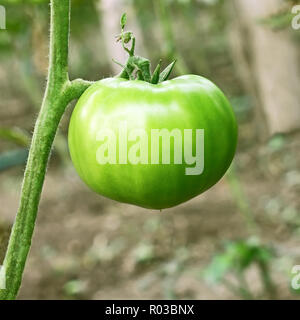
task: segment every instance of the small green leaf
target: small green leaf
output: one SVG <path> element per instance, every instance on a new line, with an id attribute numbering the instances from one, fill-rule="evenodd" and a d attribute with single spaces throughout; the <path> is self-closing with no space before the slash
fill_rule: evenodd
<path id="1" fill-rule="evenodd" d="M 176 61 L 176 60 L 174 61 L 168 66 L 166 68 L 160 75 L 159 79 L 159 83 L 160 83 L 167 80 L 169 77 L 175 65 Z"/>
<path id="2" fill-rule="evenodd" d="M 121 18 L 120 22 L 122 30 L 124 30 L 125 27 L 127 22 L 127 17 L 126 13 L 124 13 Z"/>
<path id="3" fill-rule="evenodd" d="M 161 62 L 162 62 L 160 59 L 159 63 L 154 71 L 151 79 L 151 83 L 153 84 L 157 84 L 159 81 L 161 66 Z"/>

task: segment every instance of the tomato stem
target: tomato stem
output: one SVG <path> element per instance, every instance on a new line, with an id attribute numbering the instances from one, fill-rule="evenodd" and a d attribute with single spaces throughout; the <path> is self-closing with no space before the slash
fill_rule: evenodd
<path id="1" fill-rule="evenodd" d="M 161 59 L 158 65 L 154 71 L 151 75 L 151 63 L 147 58 L 141 57 L 135 55 L 135 51 L 136 39 L 131 31 L 124 32 L 127 20 L 126 14 L 124 13 L 121 18 L 120 22 L 121 26 L 121 34 L 117 36 L 117 41 L 120 41 L 124 50 L 129 54 L 129 58 L 124 66 L 117 61 L 113 60 L 116 64 L 120 65 L 123 69 L 119 75 L 117 75 L 118 78 L 122 78 L 130 80 L 140 80 L 155 84 L 168 80 L 169 77 L 177 60 L 173 61 L 160 75 L 161 63 Z M 131 42 L 131 49 L 128 49 L 125 45 Z M 136 71 L 136 76 L 131 75 Z"/>
<path id="2" fill-rule="evenodd" d="M 22 276 L 30 247 L 43 184 L 49 157 L 53 142 L 61 119 L 67 106 L 71 100 L 79 98 L 84 91 L 93 83 L 80 79 L 69 81 L 68 70 L 68 46 L 70 17 L 70 0 L 51 0 L 50 47 L 48 77 L 46 90 L 39 115 L 35 126 L 22 186 L 19 208 L 16 217 L 11 233 L 7 250 L 3 264 L 3 271 L 0 276 L 4 275 L 6 284 L 6 289 L 0 290 L 0 300 L 14 299 L 17 295 L 22 280 Z"/>

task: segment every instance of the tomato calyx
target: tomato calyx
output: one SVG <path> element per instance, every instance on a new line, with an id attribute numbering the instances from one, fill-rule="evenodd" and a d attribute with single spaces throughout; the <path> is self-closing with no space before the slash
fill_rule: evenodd
<path id="1" fill-rule="evenodd" d="M 130 55 L 125 65 L 123 65 L 113 59 L 114 62 L 122 67 L 123 69 L 119 75 L 117 75 L 118 78 L 122 78 L 130 80 L 139 80 L 154 84 L 157 84 L 162 82 L 168 80 L 169 77 L 174 67 L 176 60 L 169 65 L 161 72 L 161 59 L 159 62 L 153 73 L 151 73 L 151 63 L 149 59 L 135 55 L 135 49 L 136 39 L 134 35 L 131 31 L 124 31 L 126 25 L 127 19 L 126 13 L 124 13 L 121 18 L 120 25 L 121 23 L 121 35 L 116 36 L 117 42 L 121 42 L 123 49 Z M 131 43 L 131 47 L 130 49 L 125 45 Z"/>

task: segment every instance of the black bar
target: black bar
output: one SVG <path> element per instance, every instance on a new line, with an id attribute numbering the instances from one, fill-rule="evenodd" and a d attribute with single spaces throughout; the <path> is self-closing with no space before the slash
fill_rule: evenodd
<path id="1" fill-rule="evenodd" d="M 218 301 L 180 300 L 173 301 L 157 300 L 150 301 L 142 300 L 126 300 L 80 301 L 75 300 L 55 301 L 31 301 L 0 301 L 0 313 L 7 311 L 11 317 L 14 312 L 19 312 L 33 314 L 36 312 L 40 319 L 44 314 L 51 318 L 64 315 L 69 317 L 73 315 L 80 318 L 86 319 L 87 315 L 92 315 L 91 319 L 167 319 L 213 319 L 217 317 L 221 320 L 226 317 L 242 319 L 246 316 L 248 317 L 259 318 L 264 314 L 269 318 L 273 315 L 279 317 L 281 314 L 284 318 L 291 317 L 294 313 L 297 319 L 300 313 L 300 304 L 299 300 L 269 301 L 228 301 L 222 300 Z"/>

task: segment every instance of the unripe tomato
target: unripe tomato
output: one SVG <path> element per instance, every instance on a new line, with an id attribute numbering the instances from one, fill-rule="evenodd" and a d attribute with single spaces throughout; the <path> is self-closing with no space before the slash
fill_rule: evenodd
<path id="1" fill-rule="evenodd" d="M 72 114 L 69 129 L 69 148 L 73 163 L 80 177 L 92 190 L 111 199 L 153 209 L 160 209 L 172 207 L 184 202 L 200 194 L 218 182 L 225 173 L 234 157 L 237 141 L 237 123 L 231 106 L 221 90 L 207 79 L 194 75 L 186 75 L 154 85 L 143 81 L 109 78 L 96 82 L 81 96 Z"/>

